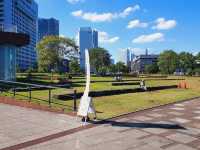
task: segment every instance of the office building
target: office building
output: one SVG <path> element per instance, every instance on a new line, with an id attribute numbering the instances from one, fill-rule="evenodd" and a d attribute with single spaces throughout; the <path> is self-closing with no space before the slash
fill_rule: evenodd
<path id="1" fill-rule="evenodd" d="M 18 67 L 22 70 L 25 70 L 32 66 L 36 63 L 36 52 L 37 32 L 38 9 L 38 7 L 37 3 L 33 0 L 0 0 L 0 25 L 2 25 L 6 27 L 12 26 L 13 25 L 17 27 L 17 31 L 20 33 L 24 33 L 29 35 L 30 37 L 30 42 L 28 46 L 23 47 L 17 51 L 16 56 L 16 63 Z"/>
<path id="2" fill-rule="evenodd" d="M 59 21 L 53 18 L 48 19 L 40 18 L 38 21 L 38 41 L 40 41 L 43 37 L 48 36 L 59 36 Z"/>
<path id="3" fill-rule="evenodd" d="M 135 59 L 135 55 L 132 51 L 131 54 L 131 62 Z"/>
<path id="4" fill-rule="evenodd" d="M 99 47 L 98 46 L 98 31 L 91 29 L 93 28 L 87 27 L 82 27 L 81 29 L 80 27 L 79 34 L 79 39 L 80 55 L 80 66 L 81 70 L 85 71 L 85 49 L 90 49 Z"/>
<path id="5" fill-rule="evenodd" d="M 130 63 L 131 59 L 131 51 L 128 47 L 127 49 L 123 49 L 122 51 L 121 60 L 127 67 Z"/>
<path id="6" fill-rule="evenodd" d="M 150 65 L 156 63 L 157 63 L 158 55 L 151 55 L 153 54 L 149 55 L 148 52 L 148 51 L 147 49 L 145 55 L 140 55 L 135 57 L 135 58 L 131 63 L 131 71 L 134 72 L 140 73 L 144 73 L 145 69 L 146 64 L 147 65 Z"/>
<path id="7" fill-rule="evenodd" d="M 29 36 L 25 34 L 19 33 L 17 33 L 16 28 L 15 26 L 9 26 L 8 28 L 2 25 L 0 29 L 1 29 L 0 32 L 0 80 L 3 80 L 14 81 L 16 77 L 16 54 L 17 50 L 20 50 L 21 46 L 24 46 L 29 44 L 30 40 Z"/>

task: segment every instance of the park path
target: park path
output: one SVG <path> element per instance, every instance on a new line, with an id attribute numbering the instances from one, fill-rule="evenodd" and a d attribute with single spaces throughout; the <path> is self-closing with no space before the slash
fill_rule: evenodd
<path id="1" fill-rule="evenodd" d="M 194 100 L 182 102 L 175 104 L 160 107 L 126 115 L 119 117 L 119 118 L 104 122 L 104 124 L 66 136 L 50 141 L 29 147 L 24 150 L 53 150 L 57 149 L 62 150 L 70 149 L 71 150 L 75 149 L 86 150 L 152 150 L 196 150 L 200 149 L 200 98 Z"/>
<path id="2" fill-rule="evenodd" d="M 80 122 L 76 121 L 75 117 L 70 116 L 65 114 L 57 113 L 46 111 L 22 107 L 10 105 L 0 103 L 0 149 L 7 147 L 8 147 L 36 139 L 42 138 L 51 135 L 58 134 L 56 133 L 67 131 L 71 129 L 79 127 L 81 125 Z M 48 139 L 52 139 L 51 137 Z"/>
<path id="3" fill-rule="evenodd" d="M 85 127 L 79 127 L 80 125 L 73 117 L 49 112 L 45 112 L 1 104 L 0 105 L 0 120 L 2 125 L 0 127 L 0 144 L 1 148 L 6 147 L 5 150 L 12 150 L 21 148 L 24 150 L 65 150 L 67 149 L 74 150 L 78 149 L 83 150 L 102 150 L 102 149 L 124 150 L 196 150 L 200 149 L 200 98 L 196 98 L 196 99 L 146 110 L 128 114 L 97 124 L 90 124 Z"/>

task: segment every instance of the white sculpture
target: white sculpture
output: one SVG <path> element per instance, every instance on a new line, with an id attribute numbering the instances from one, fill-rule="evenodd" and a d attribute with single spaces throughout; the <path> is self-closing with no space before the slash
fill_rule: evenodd
<path id="1" fill-rule="evenodd" d="M 86 64 L 85 63 L 86 75 L 86 86 L 83 96 L 81 98 L 79 107 L 77 115 L 80 116 L 84 117 L 85 118 L 85 122 L 87 118 L 89 113 L 94 113 L 95 115 L 95 119 L 96 117 L 96 113 L 95 109 L 93 105 L 92 99 L 93 98 L 89 97 L 90 85 L 90 65 L 89 56 L 89 52 L 86 48 L 85 52 Z"/>

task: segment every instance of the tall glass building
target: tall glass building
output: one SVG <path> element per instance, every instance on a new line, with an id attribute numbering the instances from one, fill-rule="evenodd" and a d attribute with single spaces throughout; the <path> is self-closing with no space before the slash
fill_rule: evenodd
<path id="1" fill-rule="evenodd" d="M 55 36 L 59 36 L 59 21 L 53 18 L 48 19 L 40 18 L 38 21 L 38 41 L 40 41 L 43 37 L 47 36 L 51 36 L 51 35 Z"/>
<path id="2" fill-rule="evenodd" d="M 33 0 L 0 0 L 0 25 L 7 26 L 13 25 L 17 26 L 17 29 L 18 33 L 25 33 L 29 35 L 30 37 L 30 44 L 17 50 L 16 55 L 16 63 L 18 67 L 22 70 L 26 70 L 27 69 L 31 66 L 31 67 L 35 65 L 36 61 L 36 52 L 37 32 L 38 10 L 38 6 L 36 2 Z"/>
<path id="3" fill-rule="evenodd" d="M 94 30 L 91 29 L 93 28 L 87 27 L 82 27 L 81 29 L 80 27 L 79 34 L 79 39 L 80 55 L 80 66 L 81 70 L 85 71 L 85 49 L 97 48 L 98 46 L 98 31 Z"/>

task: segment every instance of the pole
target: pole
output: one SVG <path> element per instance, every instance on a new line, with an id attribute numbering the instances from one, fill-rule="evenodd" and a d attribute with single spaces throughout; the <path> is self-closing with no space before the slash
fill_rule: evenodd
<path id="1" fill-rule="evenodd" d="M 51 89 L 49 89 L 49 106 L 51 106 Z"/>
<path id="2" fill-rule="evenodd" d="M 14 87 L 13 91 L 14 93 L 13 94 L 15 98 L 16 95 L 16 88 Z"/>
<path id="3" fill-rule="evenodd" d="M 30 86 L 29 88 L 29 101 L 31 101 L 32 95 L 32 90 Z"/>
<path id="4" fill-rule="evenodd" d="M 73 95 L 74 103 L 74 112 L 78 111 L 77 110 L 77 106 L 76 97 L 77 92 L 78 91 L 74 90 L 74 97 Z"/>

